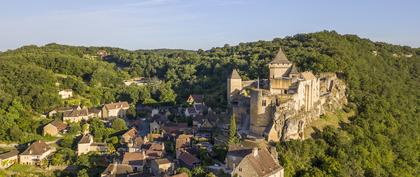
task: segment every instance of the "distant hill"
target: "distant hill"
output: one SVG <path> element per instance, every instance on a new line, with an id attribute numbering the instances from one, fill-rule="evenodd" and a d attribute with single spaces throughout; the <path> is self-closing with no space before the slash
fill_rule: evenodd
<path id="1" fill-rule="evenodd" d="M 249 78 L 266 77 L 268 73 L 266 65 L 275 54 L 279 47 L 282 47 L 289 59 L 295 63 L 301 70 L 311 70 L 315 72 L 343 72 L 348 86 L 348 95 L 350 103 L 348 107 L 356 112 L 355 116 L 350 118 L 350 123 L 343 124 L 340 129 L 326 127 L 316 138 L 300 142 L 294 141 L 277 144 L 281 162 L 285 167 L 286 176 L 416 176 L 420 170 L 419 153 L 420 141 L 418 141 L 420 129 L 419 117 L 420 89 L 420 49 L 375 42 L 352 35 L 340 35 L 332 30 L 307 34 L 299 34 L 281 39 L 244 43 L 234 46 L 217 47 L 206 51 L 176 50 L 141 50 L 131 51 L 117 48 L 97 47 L 78 47 L 55 44 L 43 46 L 26 46 L 18 49 L 0 53 L 0 131 L 0 139 L 4 141 L 27 141 L 32 138 L 21 138 L 34 135 L 44 119 L 30 118 L 67 103 L 58 98 L 57 92 L 61 89 L 70 88 L 85 100 L 84 104 L 95 105 L 116 100 L 126 100 L 133 104 L 138 103 L 172 103 L 182 101 L 189 93 L 203 93 L 209 95 L 206 101 L 211 106 L 222 111 L 225 107 L 226 79 L 232 68 L 237 68 L 242 76 Z M 122 84 L 123 80 L 137 76 L 155 78 L 165 81 L 155 87 L 127 87 Z M 106 51 L 107 55 L 103 58 L 97 55 L 100 50 Z"/>

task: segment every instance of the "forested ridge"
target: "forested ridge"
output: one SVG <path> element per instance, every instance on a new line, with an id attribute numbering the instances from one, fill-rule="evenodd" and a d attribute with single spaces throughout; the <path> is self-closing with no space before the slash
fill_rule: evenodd
<path id="1" fill-rule="evenodd" d="M 348 88 L 349 109 L 353 109 L 357 114 L 350 118 L 350 123 L 343 123 L 339 129 L 328 127 L 315 135 L 313 139 L 278 143 L 279 159 L 285 170 L 286 176 L 418 176 L 420 169 L 420 138 L 419 108 L 420 102 L 420 49 L 375 42 L 352 35 L 340 35 L 332 30 L 307 34 L 300 34 L 270 41 L 263 41 L 244 43 L 234 46 L 227 45 L 206 50 L 141 50 L 131 51 L 117 48 L 101 47 L 81 47 L 51 44 L 40 47 L 36 46 L 28 46 L 0 53 L 0 137 L 0 141 L 11 141 L 26 142 L 39 138 L 39 127 L 49 121 L 39 116 L 54 108 L 71 104 L 60 99 L 57 94 L 60 89 L 73 89 L 80 98 L 80 105 L 96 106 L 113 101 L 125 100 L 131 103 L 172 105 L 182 102 L 190 93 L 202 93 L 206 95 L 206 103 L 217 110 L 224 110 L 226 106 L 226 79 L 233 68 L 237 68 L 243 79 L 266 78 L 268 71 L 266 65 L 274 56 L 281 46 L 289 59 L 295 63 L 301 71 L 310 70 L 316 72 L 342 72 Z M 125 86 L 122 81 L 134 77 L 145 77 L 153 80 L 153 84 L 146 86 Z M 103 58 L 97 55 L 98 50 L 105 50 L 109 55 Z"/>

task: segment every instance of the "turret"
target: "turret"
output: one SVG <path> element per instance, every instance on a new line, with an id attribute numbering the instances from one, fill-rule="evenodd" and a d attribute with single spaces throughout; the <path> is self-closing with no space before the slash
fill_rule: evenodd
<path id="1" fill-rule="evenodd" d="M 275 58 L 268 64 L 269 68 L 269 79 L 272 80 L 270 79 L 285 77 L 289 68 L 292 66 L 292 63 L 288 60 L 286 56 L 283 52 L 281 48 L 280 48 Z"/>
<path id="2" fill-rule="evenodd" d="M 227 80 L 227 98 L 228 104 L 230 104 L 232 100 L 232 98 L 235 94 L 239 94 L 239 93 L 242 89 L 242 80 L 239 74 L 236 69 L 234 69 L 231 74 L 230 76 Z"/>

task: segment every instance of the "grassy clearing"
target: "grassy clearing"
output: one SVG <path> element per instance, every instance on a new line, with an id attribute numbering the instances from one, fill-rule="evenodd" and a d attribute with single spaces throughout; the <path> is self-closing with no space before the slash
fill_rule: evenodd
<path id="1" fill-rule="evenodd" d="M 54 175 L 52 171 L 46 170 L 35 166 L 29 165 L 16 164 L 7 169 L 0 171 L 0 176 L 15 176 L 20 177 L 20 176 L 24 177 L 31 176 L 52 176 Z"/>
<path id="2" fill-rule="evenodd" d="M 321 116 L 321 118 L 310 123 L 310 125 L 305 128 L 304 133 L 304 137 L 306 138 L 310 138 L 312 133 L 314 133 L 316 129 L 321 130 L 321 132 L 323 128 L 327 126 L 332 126 L 338 128 L 339 128 L 341 122 L 342 123 L 349 123 L 349 117 L 351 117 L 355 115 L 354 111 L 347 113 L 342 110 L 338 110 L 334 112 L 328 112 L 325 114 Z"/>

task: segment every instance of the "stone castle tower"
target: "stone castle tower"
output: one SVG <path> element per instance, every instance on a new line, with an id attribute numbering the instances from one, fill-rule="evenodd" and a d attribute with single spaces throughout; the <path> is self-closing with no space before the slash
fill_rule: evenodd
<path id="1" fill-rule="evenodd" d="M 237 71 L 233 70 L 231 75 L 227 80 L 227 99 L 233 113 L 239 122 L 238 124 L 242 132 L 244 132 L 253 137 L 264 137 L 269 141 L 275 141 L 293 139 L 303 139 L 303 130 L 307 122 L 319 117 L 323 111 L 323 107 L 328 100 L 335 99 L 341 100 L 345 94 L 343 89 L 336 91 L 336 95 L 332 95 L 331 83 L 340 82 L 335 75 L 328 75 L 322 74 L 318 78 L 311 72 L 298 72 L 296 67 L 287 58 L 281 49 L 280 49 L 274 59 L 268 65 L 269 71 L 269 75 L 267 79 L 263 79 L 243 81 Z M 326 91 L 322 91 L 326 88 L 330 89 Z"/>
<path id="2" fill-rule="evenodd" d="M 232 97 L 235 95 L 239 94 L 239 93 L 242 89 L 242 80 L 239 74 L 236 69 L 234 69 L 231 74 L 227 81 L 227 100 L 229 104 L 232 101 Z"/>

